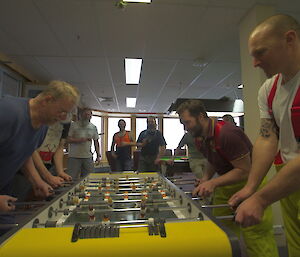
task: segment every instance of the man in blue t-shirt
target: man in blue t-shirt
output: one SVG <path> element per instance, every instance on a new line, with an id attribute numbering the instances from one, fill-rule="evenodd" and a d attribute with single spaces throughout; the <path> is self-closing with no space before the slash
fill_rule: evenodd
<path id="1" fill-rule="evenodd" d="M 55 123 L 66 118 L 67 114 L 72 110 L 79 100 L 79 95 L 78 90 L 69 84 L 61 81 L 52 81 L 47 89 L 34 98 L 30 99 L 11 97 L 0 98 L 0 192 L 0 211 L 8 211 L 14 209 L 12 202 L 17 199 L 9 196 L 13 194 L 12 189 L 12 180 L 19 169 L 23 171 L 29 179 L 36 194 L 46 197 L 51 194 L 52 189 L 40 176 L 35 167 L 32 157 L 33 152 L 41 145 L 45 137 L 47 130 L 47 126 Z"/>
<path id="2" fill-rule="evenodd" d="M 138 170 L 141 171 L 158 171 L 161 169 L 159 168 L 160 158 L 164 155 L 166 148 L 166 142 L 163 136 L 160 131 L 156 129 L 156 121 L 154 117 L 147 117 L 147 129 L 141 132 L 138 138 L 137 143 L 138 146 L 141 150 L 139 161 Z"/>

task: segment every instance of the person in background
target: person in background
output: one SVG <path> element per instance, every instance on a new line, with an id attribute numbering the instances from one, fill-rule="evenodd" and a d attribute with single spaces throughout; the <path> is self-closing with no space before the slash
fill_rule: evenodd
<path id="1" fill-rule="evenodd" d="M 83 108 L 79 113 L 79 121 L 73 122 L 71 124 L 67 141 L 68 141 L 69 145 L 68 171 L 67 173 L 74 179 L 85 176 L 89 173 L 94 172 L 94 166 L 93 155 L 91 151 L 92 141 L 94 142 L 95 150 L 97 155 L 96 159 L 96 163 L 100 163 L 101 156 L 99 148 L 99 135 L 96 126 L 90 122 L 92 115 L 92 111 L 88 108 Z"/>
<path id="2" fill-rule="evenodd" d="M 138 138 L 137 143 L 138 148 L 141 152 L 139 160 L 138 170 L 142 172 L 145 171 L 160 171 L 159 165 L 161 161 L 160 158 L 164 155 L 166 148 L 166 142 L 163 136 L 160 131 L 156 129 L 157 126 L 155 117 L 147 117 L 147 129 L 141 132 Z"/>
<path id="3" fill-rule="evenodd" d="M 72 177 L 67 174 L 64 170 L 63 163 L 64 153 L 64 149 L 70 126 L 71 122 L 70 115 L 69 119 L 63 122 L 57 123 L 51 126 L 49 126 L 47 134 L 45 139 L 43 143 L 37 151 L 46 169 L 50 171 L 50 174 L 59 176 L 61 182 L 66 181 L 71 181 Z"/>
<path id="4" fill-rule="evenodd" d="M 203 177 L 203 171 L 205 166 L 206 161 L 203 155 L 197 149 L 195 144 L 195 140 L 191 133 L 188 132 L 184 134 L 184 135 L 180 141 L 175 151 L 175 155 L 178 155 L 179 150 L 185 145 L 189 146 L 188 147 L 189 166 L 192 171 L 199 180 Z"/>
<path id="5" fill-rule="evenodd" d="M 236 125 L 236 121 L 235 123 L 233 116 L 229 114 L 226 114 L 222 117 L 223 121 L 224 121 L 232 123 L 234 125 Z"/>
<path id="6" fill-rule="evenodd" d="M 111 151 L 114 158 L 116 159 L 117 163 L 117 171 L 127 171 L 132 170 L 132 169 L 131 147 L 137 144 L 134 141 L 130 132 L 125 130 L 126 124 L 125 120 L 121 119 L 118 122 L 118 126 L 120 130 L 114 134 L 111 147 Z M 115 152 L 115 148 L 116 146 L 116 150 Z"/>

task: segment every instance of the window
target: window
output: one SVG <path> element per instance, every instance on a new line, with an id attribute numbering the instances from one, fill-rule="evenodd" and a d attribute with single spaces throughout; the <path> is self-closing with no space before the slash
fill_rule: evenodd
<path id="1" fill-rule="evenodd" d="M 98 132 L 98 134 L 101 134 L 102 132 L 102 117 L 96 116 L 92 116 L 91 120 L 90 122 L 94 124 L 97 128 Z M 92 151 L 94 160 L 96 159 L 97 155 L 95 151 L 95 149 L 94 144 L 92 144 L 91 151 Z M 103 154 L 101 150 L 101 142 L 103 139 L 103 135 L 99 135 L 99 146 L 100 150 L 99 148 L 100 153 L 102 153 Z"/>
<path id="2" fill-rule="evenodd" d="M 233 117 L 236 124 L 236 126 L 240 126 L 240 117 Z"/>
<path id="3" fill-rule="evenodd" d="M 109 117 L 108 120 L 108 151 L 110 151 L 111 147 L 112 139 L 114 134 L 119 131 L 118 125 L 118 121 L 121 119 L 123 119 L 126 123 L 126 130 L 129 131 L 131 130 L 131 119 L 129 118 L 119 118 Z"/>
<path id="4" fill-rule="evenodd" d="M 142 131 L 147 129 L 147 118 L 136 118 L 136 140 L 137 140 L 139 135 Z M 158 120 L 156 117 L 156 121 L 157 127 L 156 129 L 158 129 Z"/>
<path id="5" fill-rule="evenodd" d="M 184 134 L 184 129 L 182 124 L 180 123 L 179 118 L 164 118 L 163 121 L 163 134 L 167 144 L 166 148 L 169 149 L 176 149 L 180 141 Z"/>
<path id="6" fill-rule="evenodd" d="M 139 135 L 143 130 L 147 129 L 147 118 L 136 118 L 136 140 L 138 139 Z"/>
<path id="7" fill-rule="evenodd" d="M 16 78 L 12 75 L 10 75 L 7 73 L 3 71 L 3 73 L 0 69 L 0 73 L 2 73 L 2 86 L 2 88 L 0 84 L 0 91 L 1 93 L 0 97 L 7 96 L 7 95 L 12 96 L 20 96 L 21 80 L 20 80 Z M 0 78 L 0 83 L 1 81 L 1 76 Z"/>

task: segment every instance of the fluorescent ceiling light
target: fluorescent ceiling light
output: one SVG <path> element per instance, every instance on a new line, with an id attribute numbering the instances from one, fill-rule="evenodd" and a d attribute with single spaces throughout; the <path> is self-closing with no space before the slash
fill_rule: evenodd
<path id="1" fill-rule="evenodd" d="M 123 2 L 130 2 L 143 3 L 151 3 L 151 0 L 123 0 Z"/>
<path id="2" fill-rule="evenodd" d="M 142 59 L 125 58 L 125 70 L 126 80 L 126 84 L 139 84 L 140 76 L 141 73 Z"/>
<path id="3" fill-rule="evenodd" d="M 233 110 L 233 112 L 244 112 L 244 104 L 243 100 L 239 99 L 236 99 L 234 103 Z"/>
<path id="4" fill-rule="evenodd" d="M 244 113 L 242 112 L 207 112 L 207 115 L 210 117 L 222 117 L 226 114 L 229 114 L 234 117 L 238 117 L 244 115 Z"/>
<path id="5" fill-rule="evenodd" d="M 241 85 L 238 85 L 238 89 L 243 89 L 244 85 L 243 84 L 239 84 Z"/>
<path id="6" fill-rule="evenodd" d="M 126 106 L 129 108 L 135 108 L 136 104 L 136 98 L 134 98 L 126 97 Z"/>

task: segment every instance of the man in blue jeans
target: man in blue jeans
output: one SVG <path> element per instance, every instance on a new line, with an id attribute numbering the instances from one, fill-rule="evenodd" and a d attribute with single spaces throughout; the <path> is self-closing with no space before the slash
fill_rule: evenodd
<path id="1" fill-rule="evenodd" d="M 160 162 L 160 158 L 164 155 L 166 148 L 166 142 L 163 136 L 160 131 L 156 129 L 156 121 L 155 117 L 147 117 L 147 129 L 141 132 L 138 138 L 137 143 L 138 148 L 142 150 L 140 155 L 138 169 L 140 172 L 147 171 L 161 171 L 159 166 Z"/>

